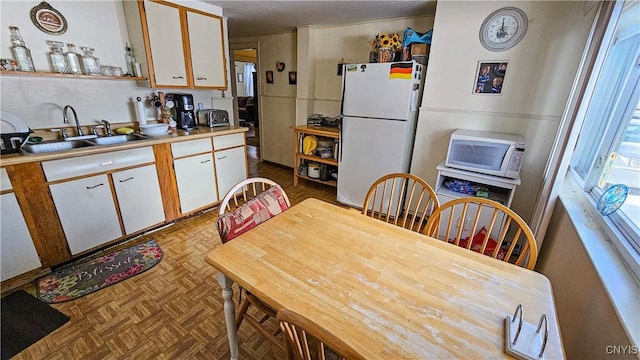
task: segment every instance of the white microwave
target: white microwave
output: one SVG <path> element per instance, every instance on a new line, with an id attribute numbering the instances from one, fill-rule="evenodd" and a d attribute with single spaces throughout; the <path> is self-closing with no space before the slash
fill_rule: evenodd
<path id="1" fill-rule="evenodd" d="M 518 135 L 459 129 L 452 133 L 449 144 L 445 165 L 451 167 L 491 175 L 515 179 L 519 178 L 526 145 L 525 138 Z"/>

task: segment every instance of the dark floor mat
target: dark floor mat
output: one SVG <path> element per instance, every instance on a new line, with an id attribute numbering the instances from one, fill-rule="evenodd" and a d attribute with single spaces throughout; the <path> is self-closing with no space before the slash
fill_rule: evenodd
<path id="1" fill-rule="evenodd" d="M 37 299 L 24 291 L 20 290 L 2 298 L 0 305 L 1 340 L 0 345 L 1 359 L 9 359 L 69 321 L 69 317 L 50 306 Z"/>

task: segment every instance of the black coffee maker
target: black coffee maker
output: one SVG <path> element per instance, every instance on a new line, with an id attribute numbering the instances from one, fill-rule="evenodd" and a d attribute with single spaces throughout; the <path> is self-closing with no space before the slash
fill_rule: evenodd
<path id="1" fill-rule="evenodd" d="M 172 118 L 176 121 L 178 129 L 187 130 L 191 130 L 197 128 L 193 97 L 191 94 L 183 93 L 172 93 L 166 95 L 174 102 L 174 106 L 172 109 Z"/>

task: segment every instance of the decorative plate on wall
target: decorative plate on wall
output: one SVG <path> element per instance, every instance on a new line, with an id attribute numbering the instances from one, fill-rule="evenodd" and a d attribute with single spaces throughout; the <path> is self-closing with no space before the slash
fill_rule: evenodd
<path id="1" fill-rule="evenodd" d="M 32 21 L 37 28 L 46 33 L 52 35 L 60 35 L 65 33 L 67 29 L 67 21 L 61 13 L 43 0 L 40 4 L 31 9 L 30 16 Z"/>

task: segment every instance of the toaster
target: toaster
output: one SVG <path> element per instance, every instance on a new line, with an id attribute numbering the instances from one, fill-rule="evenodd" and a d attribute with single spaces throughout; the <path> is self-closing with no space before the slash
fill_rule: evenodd
<path id="1" fill-rule="evenodd" d="M 230 125 L 228 113 L 226 110 L 216 109 L 203 109 L 198 111 L 198 123 L 199 125 L 211 127 L 226 126 Z"/>

